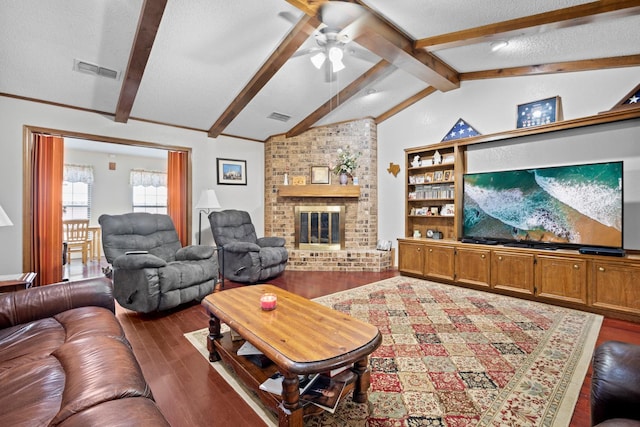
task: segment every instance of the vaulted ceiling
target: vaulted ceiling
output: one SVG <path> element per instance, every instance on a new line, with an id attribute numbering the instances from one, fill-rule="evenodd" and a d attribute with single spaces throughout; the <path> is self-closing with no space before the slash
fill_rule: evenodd
<path id="1" fill-rule="evenodd" d="M 480 0 L 363 0 L 355 2 L 308 0 L 10 0 L 0 2 L 0 94 L 104 114 L 119 122 L 139 120 L 202 131 L 213 137 L 227 135 L 262 141 L 275 134 L 297 135 L 310 127 L 368 117 L 381 122 L 436 91 L 454 91 L 470 80 L 582 71 L 640 65 L 640 0 L 582 1 L 578 0 L 512 1 Z M 309 60 L 337 35 L 345 69 L 327 73 L 328 59 L 319 70 Z M 508 43 L 501 50 L 492 49 L 499 41 Z"/>

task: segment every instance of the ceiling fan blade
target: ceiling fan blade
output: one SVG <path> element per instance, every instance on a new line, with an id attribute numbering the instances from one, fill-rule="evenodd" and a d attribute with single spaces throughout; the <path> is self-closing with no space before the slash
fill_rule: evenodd
<path id="1" fill-rule="evenodd" d="M 376 63 L 380 61 L 380 58 L 376 55 L 366 50 L 362 49 L 356 48 L 352 45 L 349 45 L 344 48 L 345 53 L 350 56 L 364 61 L 372 63 Z"/>
<path id="2" fill-rule="evenodd" d="M 365 12 L 364 14 L 353 21 L 341 29 L 338 34 L 337 39 L 343 43 L 347 43 L 356 39 L 364 30 L 370 17 L 369 13 Z"/>
<path id="3" fill-rule="evenodd" d="M 299 50 L 294 53 L 291 57 L 291 58 L 303 56 L 308 54 L 312 54 L 318 52 L 323 51 L 325 50 L 319 47 L 311 47 L 313 48 L 308 48 Z"/>
<path id="4" fill-rule="evenodd" d="M 321 5 L 318 10 L 318 16 L 319 20 L 330 28 L 336 31 L 340 31 L 366 13 L 366 10 L 358 4 L 339 1 L 328 1 Z"/>
<path id="5" fill-rule="evenodd" d="M 299 19 L 298 20 L 297 16 L 290 12 L 282 11 L 283 12 L 279 12 L 278 15 L 279 16 L 284 19 L 293 24 L 297 24 Z"/>

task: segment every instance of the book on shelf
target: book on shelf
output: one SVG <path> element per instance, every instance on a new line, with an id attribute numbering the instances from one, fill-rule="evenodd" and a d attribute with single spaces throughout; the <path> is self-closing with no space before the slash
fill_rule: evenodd
<path id="1" fill-rule="evenodd" d="M 300 394 L 300 399 L 313 404 L 331 413 L 334 413 L 346 384 L 345 382 L 323 375 L 317 375 L 306 388 L 305 392 Z"/>
<path id="2" fill-rule="evenodd" d="M 260 389 L 267 392 L 279 395 L 282 395 L 283 384 L 284 376 L 280 372 L 276 372 L 275 374 L 270 377 L 259 386 Z M 315 374 L 311 375 L 298 375 L 300 395 L 303 395 L 306 391 L 307 388 L 311 385 L 313 381 L 319 374 Z"/>
<path id="3" fill-rule="evenodd" d="M 272 361 L 265 356 L 260 350 L 247 341 L 245 341 L 242 345 L 237 351 L 237 355 L 243 356 L 260 368 L 264 368 L 272 364 Z"/>
<path id="4" fill-rule="evenodd" d="M 336 376 L 349 369 L 352 368 L 352 365 L 347 365 L 342 367 L 323 372 L 321 374 L 328 377 L 332 377 Z"/>

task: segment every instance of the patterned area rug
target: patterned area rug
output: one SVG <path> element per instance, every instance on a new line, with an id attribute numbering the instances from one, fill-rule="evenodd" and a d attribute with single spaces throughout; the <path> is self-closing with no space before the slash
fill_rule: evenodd
<path id="1" fill-rule="evenodd" d="M 371 378 L 369 404 L 354 405 L 348 398 L 342 400 L 335 414 L 325 413 L 305 420 L 305 426 L 385 426 L 402 427 L 425 426 L 565 426 L 569 424 L 577 398 L 589 364 L 602 319 L 599 315 L 406 277 L 396 277 L 314 300 L 377 326 L 383 335 L 382 345 L 370 356 Z M 206 337 L 206 329 L 201 335 L 203 342 Z"/>

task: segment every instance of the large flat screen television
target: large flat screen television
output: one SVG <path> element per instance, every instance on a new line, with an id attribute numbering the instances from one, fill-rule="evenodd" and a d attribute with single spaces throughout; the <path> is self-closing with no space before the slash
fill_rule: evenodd
<path id="1" fill-rule="evenodd" d="M 468 173 L 463 176 L 463 239 L 481 242 L 486 241 L 527 245 L 570 248 L 587 246 L 623 248 L 623 162 L 601 163 L 479 173 Z"/>

